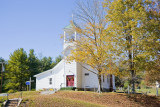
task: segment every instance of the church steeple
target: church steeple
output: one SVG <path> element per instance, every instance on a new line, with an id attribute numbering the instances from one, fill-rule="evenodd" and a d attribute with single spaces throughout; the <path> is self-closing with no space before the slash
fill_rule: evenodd
<path id="1" fill-rule="evenodd" d="M 72 40 L 73 40 L 73 41 L 77 39 L 76 36 L 77 38 L 77 34 L 75 29 L 74 28 L 75 25 L 70 24 L 64 28 L 64 42 L 66 42 Z"/>
<path id="2" fill-rule="evenodd" d="M 72 23 L 69 24 L 69 25 L 64 28 L 64 43 L 72 41 L 75 41 L 77 38 L 77 33 L 75 29 L 76 25 L 74 21 L 74 18 L 72 13 Z"/>
<path id="3" fill-rule="evenodd" d="M 64 49 L 68 46 L 72 44 L 73 44 L 74 41 L 77 40 L 77 33 L 74 26 L 76 25 L 70 23 L 69 25 L 64 28 Z"/>

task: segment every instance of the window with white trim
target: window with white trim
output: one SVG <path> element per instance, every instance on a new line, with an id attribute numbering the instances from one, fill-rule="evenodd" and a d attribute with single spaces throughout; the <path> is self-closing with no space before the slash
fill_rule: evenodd
<path id="1" fill-rule="evenodd" d="M 52 78 L 49 78 L 49 84 L 52 85 Z"/>
<path id="2" fill-rule="evenodd" d="M 89 73 L 85 73 L 85 76 L 89 76 Z"/>

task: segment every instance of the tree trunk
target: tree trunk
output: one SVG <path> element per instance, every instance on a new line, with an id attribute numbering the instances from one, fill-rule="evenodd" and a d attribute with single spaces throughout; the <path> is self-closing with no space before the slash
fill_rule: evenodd
<path id="1" fill-rule="evenodd" d="M 101 81 L 102 83 L 101 78 L 101 74 L 99 72 L 98 76 L 99 86 L 99 90 L 97 91 L 102 92 L 102 86 Z"/>
<path id="2" fill-rule="evenodd" d="M 129 51 L 128 49 L 129 55 L 129 66 L 131 74 L 131 79 L 132 89 L 132 93 L 135 93 L 135 81 L 134 76 L 135 78 L 135 73 L 133 69 L 134 67 L 133 60 L 133 56 L 132 43 L 132 36 L 130 36 L 132 35 L 128 36 L 128 41 L 129 43 L 128 47 Z"/>
<path id="3" fill-rule="evenodd" d="M 131 71 L 132 81 L 132 93 L 135 93 L 135 81 L 134 76 L 135 78 L 134 71 L 134 70 Z"/>
<path id="4" fill-rule="evenodd" d="M 21 80 L 20 78 L 20 91 L 22 91 L 22 79 L 23 79 L 22 75 L 22 71 L 21 70 L 20 76 Z"/>
<path id="5" fill-rule="evenodd" d="M 110 74 L 110 86 L 109 91 L 112 92 L 113 90 L 113 85 L 112 74 Z"/>

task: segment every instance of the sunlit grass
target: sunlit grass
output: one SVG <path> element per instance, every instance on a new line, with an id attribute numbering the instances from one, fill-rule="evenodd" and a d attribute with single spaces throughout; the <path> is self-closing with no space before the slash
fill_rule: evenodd
<path id="1" fill-rule="evenodd" d="M 25 105 L 23 106 L 35 107 L 39 107 L 39 106 L 43 107 L 52 106 L 50 105 L 56 106 L 65 107 L 63 106 L 68 107 L 74 106 L 79 107 L 103 107 L 103 105 L 101 105 L 97 104 L 84 101 L 77 100 L 69 98 L 67 98 L 59 96 L 45 95 L 41 95 L 40 92 L 36 91 L 23 91 L 22 94 L 23 101 L 22 102 L 22 106 Z M 16 98 L 20 98 L 21 96 L 21 92 L 19 92 L 15 93 L 9 94 L 8 98 L 11 99 Z M 2 98 L 4 102 L 7 98 L 8 97 L 0 97 L 0 101 L 2 101 Z M 70 92 L 69 90 L 68 92 Z"/>
<path id="2" fill-rule="evenodd" d="M 32 107 L 48 107 L 53 106 L 64 107 L 94 107 L 113 106 L 117 106 L 121 107 L 125 106 L 130 107 L 131 105 L 138 106 L 153 106 L 159 104 L 160 104 L 160 99 L 158 102 L 158 98 L 160 97 L 148 96 L 140 94 L 131 94 L 129 95 L 125 93 L 107 92 L 102 93 L 100 94 L 95 92 L 83 91 L 58 91 L 57 93 L 49 95 L 41 95 L 40 92 L 36 91 L 24 91 L 22 95 L 23 100 L 21 106 Z M 9 95 L 9 99 L 21 97 L 21 92 L 17 92 Z M 2 100 L 2 97 L 0 97 L 0 100 Z"/>
<path id="3" fill-rule="evenodd" d="M 156 95 L 156 88 L 151 88 L 147 89 L 144 88 L 140 89 L 136 89 L 136 92 L 143 93 L 147 93 L 149 95 Z M 160 94 L 160 87 L 158 90 L 159 96 Z"/>

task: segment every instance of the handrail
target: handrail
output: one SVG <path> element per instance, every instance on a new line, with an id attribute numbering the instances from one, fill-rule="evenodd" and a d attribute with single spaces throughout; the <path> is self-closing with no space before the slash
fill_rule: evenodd
<path id="1" fill-rule="evenodd" d="M 18 98 L 15 98 L 9 99 L 9 96 L 16 94 L 14 93 L 7 93 L 3 96 L 6 96 L 6 101 L 3 102 L 4 107 L 5 106 L 9 100 L 17 100 L 17 107 L 19 106 L 22 100 L 22 94 L 24 93 L 20 92 L 18 96 Z"/>

